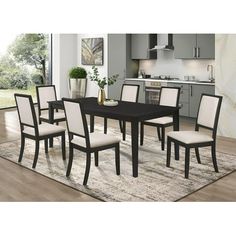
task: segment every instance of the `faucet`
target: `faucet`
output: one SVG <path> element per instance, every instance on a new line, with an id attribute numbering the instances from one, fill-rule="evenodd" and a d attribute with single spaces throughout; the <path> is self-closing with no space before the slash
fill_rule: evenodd
<path id="1" fill-rule="evenodd" d="M 207 67 L 207 71 L 211 71 L 210 72 L 209 78 L 210 82 L 214 82 L 213 73 L 213 65 L 208 65 Z"/>

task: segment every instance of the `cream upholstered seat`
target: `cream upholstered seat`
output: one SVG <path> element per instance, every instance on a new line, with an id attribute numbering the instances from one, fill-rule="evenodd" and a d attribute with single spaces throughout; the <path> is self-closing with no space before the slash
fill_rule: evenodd
<path id="1" fill-rule="evenodd" d="M 134 102 L 138 102 L 139 88 L 140 86 L 136 84 L 123 84 L 122 86 L 120 98 L 121 101 Z M 122 133 L 123 139 L 124 141 L 126 138 L 126 122 L 121 120 L 119 120 L 119 124 L 121 133 Z M 104 132 L 106 135 L 107 131 L 107 118 L 104 118 Z"/>
<path id="2" fill-rule="evenodd" d="M 48 153 L 48 139 L 51 138 L 61 136 L 62 157 L 64 161 L 65 157 L 65 128 L 58 126 L 50 124 L 44 124 L 38 125 L 38 124 L 34 107 L 32 98 L 30 95 L 18 94 L 14 94 L 20 123 L 21 135 L 21 147 L 18 162 L 21 162 L 23 156 L 25 143 L 25 139 L 27 138 L 35 140 L 35 152 L 33 164 L 32 168 L 35 168 L 38 160 L 39 148 L 40 140 L 44 140 L 45 148 L 45 153 Z"/>
<path id="3" fill-rule="evenodd" d="M 69 161 L 66 174 L 67 178 L 70 174 L 74 156 L 73 151 L 75 148 L 81 151 L 86 152 L 86 166 L 84 178 L 83 185 L 86 185 L 87 183 L 90 170 L 91 160 L 91 153 L 94 153 L 95 157 L 95 166 L 98 166 L 98 153 L 99 151 L 111 148 L 115 148 L 115 152 L 116 174 L 119 175 L 120 173 L 120 154 L 119 147 L 120 139 L 110 135 L 99 133 L 93 133 L 89 134 L 88 129 L 87 121 L 83 109 L 83 105 L 78 101 L 76 102 L 75 100 L 63 98 L 63 102 L 65 111 L 69 137 Z"/>
<path id="4" fill-rule="evenodd" d="M 58 120 L 65 119 L 65 113 L 63 112 L 55 112 L 54 115 L 54 120 Z M 49 120 L 49 114 L 47 113 L 43 113 L 45 114 L 41 114 L 39 118 L 42 120 L 42 119 L 45 120 Z"/>
<path id="5" fill-rule="evenodd" d="M 213 163 L 215 171 L 218 172 L 218 169 L 216 157 L 216 138 L 217 128 L 220 111 L 222 100 L 222 96 L 217 96 L 202 94 L 199 107 L 198 114 L 195 127 L 195 131 L 175 131 L 167 133 L 167 157 L 166 166 L 168 167 L 170 166 L 171 146 L 172 141 L 175 145 L 175 159 L 178 160 L 179 158 L 179 146 L 185 146 L 185 178 L 188 178 L 189 174 L 190 150 L 190 148 L 195 148 L 196 158 L 197 156 L 198 163 L 201 163 L 200 159 L 199 150 L 200 147 L 211 146 L 212 158 Z M 212 131 L 212 135 L 208 135 L 198 130 L 202 128 L 208 129 Z"/>
<path id="6" fill-rule="evenodd" d="M 173 123 L 173 117 L 161 117 L 159 118 L 151 119 L 144 122 L 148 122 L 158 124 L 166 124 Z"/>
<path id="7" fill-rule="evenodd" d="M 115 143 L 120 142 L 120 139 L 114 136 L 104 134 L 100 133 L 93 133 L 89 134 L 90 143 L 90 147 L 93 148 L 99 147 L 102 146 L 109 145 Z M 85 139 L 77 136 L 76 136 L 70 141 L 73 143 L 80 146 L 85 147 L 86 147 L 86 144 Z"/>
<path id="8" fill-rule="evenodd" d="M 187 144 L 192 144 L 205 142 L 209 142 L 213 141 L 213 138 L 210 136 L 206 134 L 202 133 L 198 131 L 170 131 L 172 132 L 168 132 L 168 137 L 170 137 L 174 139 L 184 143 Z"/>
<path id="9" fill-rule="evenodd" d="M 151 126 L 153 126 L 157 128 L 158 137 L 161 142 L 161 146 L 162 150 L 164 150 L 165 144 L 165 128 L 171 126 L 173 126 L 173 117 L 159 117 L 161 118 L 150 119 L 143 122 L 141 122 L 141 126 L 140 131 L 141 129 L 140 136 L 141 136 L 140 141 L 140 145 L 143 145 L 144 135 L 144 125 Z M 161 87 L 159 102 L 159 105 L 177 107 L 179 104 L 180 88 L 174 87 Z"/>
<path id="10" fill-rule="evenodd" d="M 63 127 L 50 124 L 45 123 L 43 124 L 38 125 L 38 128 L 39 136 L 43 136 L 48 135 L 59 132 L 64 132 L 66 129 Z M 35 136 L 35 129 L 31 127 L 26 127 L 25 129 L 24 127 L 23 133 L 28 134 L 34 136 Z"/>

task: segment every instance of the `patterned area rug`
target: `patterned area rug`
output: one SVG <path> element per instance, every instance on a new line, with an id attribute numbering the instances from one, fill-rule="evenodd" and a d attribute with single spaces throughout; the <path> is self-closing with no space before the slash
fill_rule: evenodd
<path id="1" fill-rule="evenodd" d="M 175 162 L 173 153 L 172 152 L 171 164 L 171 168 L 165 167 L 166 159 L 166 151 L 161 151 L 160 144 L 154 137 L 145 136 L 144 146 L 139 148 L 139 178 L 132 178 L 132 171 L 130 137 L 128 134 L 126 141 L 121 141 L 121 176 L 116 176 L 115 171 L 114 149 L 99 152 L 99 167 L 95 167 L 93 159 L 92 163 L 87 187 L 82 186 L 85 167 L 85 154 L 76 150 L 70 178 L 66 178 L 65 173 L 66 173 L 67 161 L 62 161 L 60 144 L 59 140 L 55 140 L 54 148 L 50 150 L 47 156 L 44 152 L 44 142 L 41 143 L 40 154 L 35 171 L 40 173 L 52 179 L 56 180 L 92 196 L 104 201 L 175 201 L 215 181 L 236 169 L 236 156 L 230 155 L 223 153 L 217 152 L 217 157 L 219 169 L 219 173 L 214 172 L 211 156 L 210 149 L 206 148 L 201 148 L 200 153 L 202 164 L 197 163 L 194 152 L 191 153 L 190 172 L 189 179 L 184 179 L 184 149 L 180 148 L 180 160 Z M 7 142 L 0 145 L 0 156 L 17 163 L 21 141 Z M 34 149 L 34 142 L 27 139 L 26 144 L 25 151 L 21 165 L 30 169 L 33 163 Z M 120 131 L 109 128 L 108 133 L 121 137 Z M 103 128 L 99 126 L 95 126 L 96 131 L 102 132 Z"/>

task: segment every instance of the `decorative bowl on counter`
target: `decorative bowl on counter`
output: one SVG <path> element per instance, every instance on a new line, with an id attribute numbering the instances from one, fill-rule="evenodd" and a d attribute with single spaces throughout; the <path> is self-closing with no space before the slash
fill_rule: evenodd
<path id="1" fill-rule="evenodd" d="M 108 100 L 108 99 L 104 101 L 103 105 L 106 106 L 117 106 L 118 105 L 118 101 L 114 100 Z"/>

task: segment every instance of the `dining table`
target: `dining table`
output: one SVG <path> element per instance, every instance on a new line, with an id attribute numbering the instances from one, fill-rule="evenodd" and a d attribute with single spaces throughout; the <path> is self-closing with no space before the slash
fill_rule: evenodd
<path id="1" fill-rule="evenodd" d="M 83 105 L 85 114 L 90 115 L 90 132 L 94 132 L 94 116 L 102 117 L 110 119 L 126 121 L 131 123 L 131 144 L 132 166 L 132 173 L 133 177 L 138 177 L 138 155 L 139 145 L 138 141 L 139 137 L 139 123 L 145 120 L 157 118 L 165 116 L 173 116 L 173 122 L 174 130 L 177 131 L 179 130 L 179 107 L 161 106 L 162 105 L 148 104 L 138 103 L 123 101 L 118 101 L 118 105 L 112 106 L 99 105 L 96 97 L 84 97 L 86 98 L 73 99 L 80 101 Z M 48 101 L 49 109 L 49 122 L 53 124 L 54 110 L 60 109 L 64 109 L 62 100 L 55 101 Z"/>

